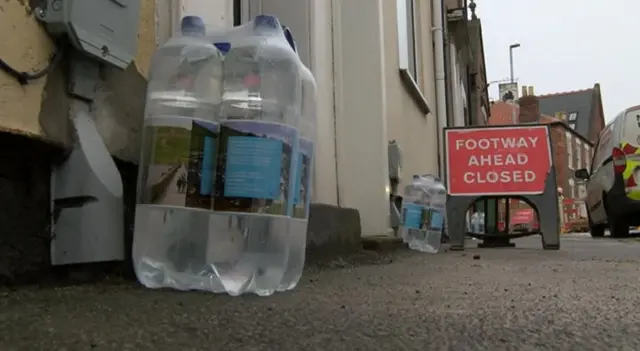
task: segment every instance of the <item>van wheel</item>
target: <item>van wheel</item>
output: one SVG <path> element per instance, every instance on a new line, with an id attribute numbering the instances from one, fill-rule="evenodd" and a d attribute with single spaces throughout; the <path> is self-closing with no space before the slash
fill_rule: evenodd
<path id="1" fill-rule="evenodd" d="M 616 238 L 624 238 L 629 237 L 630 233 L 630 229 L 628 223 L 624 219 L 615 217 L 609 216 L 608 220 L 608 224 L 611 236 L 611 237 Z"/>
<path id="2" fill-rule="evenodd" d="M 607 225 L 603 223 L 599 224 L 593 224 L 592 222 L 590 213 L 587 210 L 587 214 L 589 229 L 590 233 L 592 237 L 597 238 L 604 237 L 605 230 Z"/>
<path id="3" fill-rule="evenodd" d="M 609 208 L 607 199 L 606 194 L 603 193 L 603 203 L 607 217 L 607 222 L 611 237 L 616 238 L 624 238 L 629 237 L 629 226 L 627 221 L 623 218 L 612 214 Z"/>
<path id="4" fill-rule="evenodd" d="M 589 229 L 590 229 L 590 233 L 593 238 L 599 238 L 604 237 L 606 227 L 604 224 L 600 224 L 594 225 L 590 224 Z"/>

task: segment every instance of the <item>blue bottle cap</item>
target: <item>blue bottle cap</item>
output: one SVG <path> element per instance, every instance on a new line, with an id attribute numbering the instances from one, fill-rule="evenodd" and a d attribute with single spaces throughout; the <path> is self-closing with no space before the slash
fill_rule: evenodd
<path id="1" fill-rule="evenodd" d="M 255 17 L 254 23 L 256 28 L 261 28 L 259 27 L 266 28 L 275 29 L 280 27 L 280 24 L 278 18 L 274 16 L 268 15 L 259 15 Z"/>
<path id="2" fill-rule="evenodd" d="M 184 16 L 181 21 L 181 32 L 184 34 L 188 33 L 191 34 L 197 34 L 204 35 L 206 31 L 205 25 L 203 19 L 197 16 Z"/>
<path id="3" fill-rule="evenodd" d="M 219 43 L 214 43 L 214 45 L 222 54 L 226 54 L 230 51 L 231 45 L 229 42 L 217 42 Z"/>

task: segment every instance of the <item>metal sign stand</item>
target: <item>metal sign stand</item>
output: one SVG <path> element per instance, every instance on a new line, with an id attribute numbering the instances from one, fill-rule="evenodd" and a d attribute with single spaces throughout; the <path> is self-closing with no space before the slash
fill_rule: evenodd
<path id="1" fill-rule="evenodd" d="M 448 195 L 447 202 L 448 233 L 450 238 L 451 250 L 458 251 L 464 250 L 466 236 L 472 236 L 483 241 L 477 246 L 482 248 L 495 247 L 515 247 L 512 239 L 534 235 L 541 235 L 543 250 L 558 250 L 560 246 L 560 224 L 555 167 L 552 159 L 545 182 L 544 191 L 535 195 L 528 195 L 512 196 L 484 194 L 480 196 L 468 195 Z M 478 233 L 467 232 L 465 217 L 468 210 L 477 200 L 494 199 L 499 200 L 505 198 L 513 198 L 525 201 L 537 212 L 540 227 L 538 231 L 531 231 L 524 233 L 510 233 L 508 220 L 505 221 L 505 232 L 501 232 L 496 224 L 492 232 Z M 471 128 L 455 127 L 445 129 L 445 134 L 447 129 L 481 129 L 490 127 L 475 127 Z M 549 146 L 551 151 L 550 133 L 547 133 Z M 509 212 L 505 215 L 509 219 Z M 489 128 L 496 128 L 494 125 Z"/>

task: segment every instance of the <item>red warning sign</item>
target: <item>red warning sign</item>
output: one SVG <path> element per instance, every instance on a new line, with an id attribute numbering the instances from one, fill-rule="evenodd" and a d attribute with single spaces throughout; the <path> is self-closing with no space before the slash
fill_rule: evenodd
<path id="1" fill-rule="evenodd" d="M 544 190 L 547 177 L 551 169 L 552 163 L 547 126 L 516 126 L 512 127 L 497 127 L 461 129 L 446 129 L 445 135 L 448 193 L 452 195 L 526 195 L 541 194 Z"/>

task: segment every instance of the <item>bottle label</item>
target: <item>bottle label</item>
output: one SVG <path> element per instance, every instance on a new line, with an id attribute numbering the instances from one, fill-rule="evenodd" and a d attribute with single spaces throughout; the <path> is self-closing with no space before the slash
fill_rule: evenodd
<path id="1" fill-rule="evenodd" d="M 299 152 L 297 154 L 295 176 L 296 180 L 293 184 L 293 203 L 294 207 L 293 212 L 293 217 L 300 218 L 308 218 L 309 210 L 309 206 L 311 195 L 311 191 L 313 168 L 312 170 L 313 161 L 314 145 L 311 140 L 304 138 L 299 138 L 298 143 L 298 148 Z"/>
<path id="2" fill-rule="evenodd" d="M 275 122 L 255 121 L 228 120 L 220 123 L 219 146 L 217 156 L 217 170 L 216 175 L 214 209 L 218 211 L 225 211 L 259 213 L 275 215 L 290 215 L 292 208 L 292 197 L 289 193 L 291 167 L 297 140 L 297 129 Z"/>
<path id="3" fill-rule="evenodd" d="M 140 202 L 148 204 L 211 209 L 215 177 L 215 162 L 218 133 L 218 125 L 209 121 L 180 117 L 152 117 L 145 120 L 143 151 L 141 162 L 141 190 Z"/>
<path id="4" fill-rule="evenodd" d="M 402 216 L 403 224 L 404 228 L 409 229 L 422 229 L 425 223 L 425 216 L 426 212 L 424 206 L 416 204 L 407 203 L 403 205 Z"/>
<path id="5" fill-rule="evenodd" d="M 429 210 L 430 214 L 429 227 L 432 230 L 436 231 L 440 231 L 443 229 L 444 223 L 444 218 L 443 213 L 436 209 L 431 209 Z"/>

